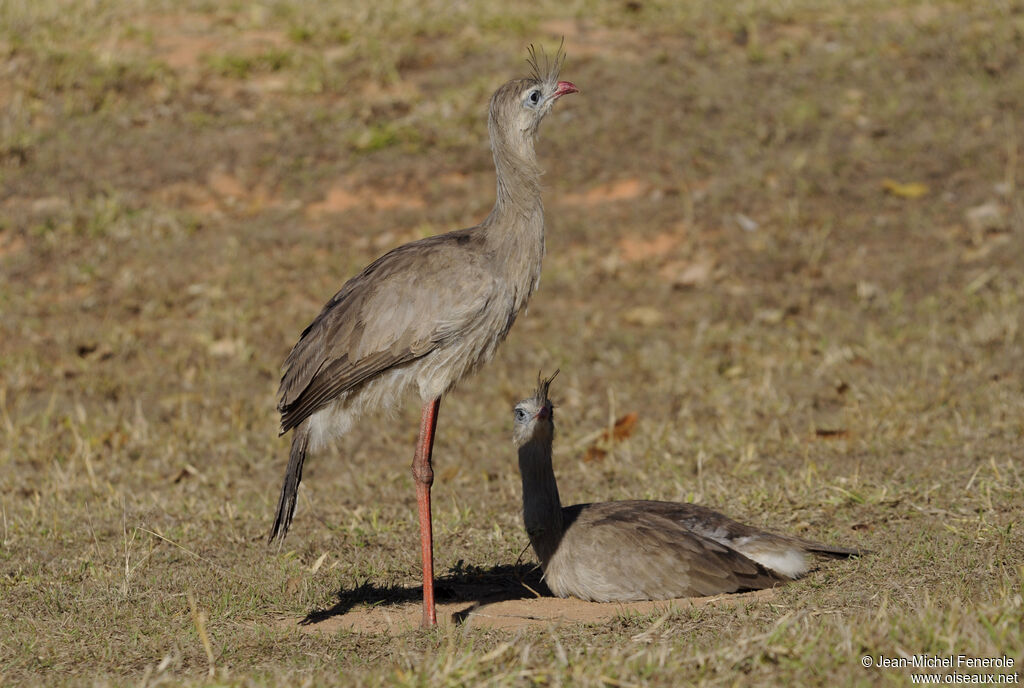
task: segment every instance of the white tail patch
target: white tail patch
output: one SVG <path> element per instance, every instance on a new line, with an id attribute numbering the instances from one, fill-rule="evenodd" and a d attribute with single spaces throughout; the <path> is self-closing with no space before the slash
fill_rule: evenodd
<path id="1" fill-rule="evenodd" d="M 797 547 L 781 545 L 777 543 L 766 542 L 754 536 L 738 538 L 727 543 L 731 547 L 768 569 L 791 579 L 795 579 L 807 573 L 810 567 L 806 553 Z"/>
<path id="2" fill-rule="evenodd" d="M 385 371 L 370 379 L 355 393 L 343 392 L 309 417 L 310 453 L 318 453 L 349 431 L 356 421 L 368 410 L 390 414 L 396 410 L 402 398 L 414 381 L 415 367 L 409 366 L 399 366 Z"/>
<path id="3" fill-rule="evenodd" d="M 793 548 L 781 551 L 771 552 L 760 551 L 756 552 L 742 552 L 747 556 L 766 568 L 789 578 L 795 579 L 805 574 L 809 569 L 807 558 L 804 553 Z"/>

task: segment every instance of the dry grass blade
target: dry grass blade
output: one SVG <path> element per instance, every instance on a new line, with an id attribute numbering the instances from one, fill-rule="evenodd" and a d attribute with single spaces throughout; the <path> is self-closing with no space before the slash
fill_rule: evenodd
<path id="1" fill-rule="evenodd" d="M 226 571 L 225 567 L 218 564 L 187 548 L 157 532 L 153 531 L 141 526 L 136 526 L 132 531 L 140 531 L 153 536 L 188 554 L 198 560 L 202 561 L 212 567 L 222 571 Z"/>
<path id="2" fill-rule="evenodd" d="M 214 655 L 209 637 L 206 628 L 206 615 L 204 611 L 199 610 L 193 593 L 190 589 L 187 593 L 192 619 L 198 636 L 204 649 L 208 662 L 208 674 L 211 678 L 215 676 L 216 671 Z"/>
<path id="3" fill-rule="evenodd" d="M 652 642 L 656 637 L 656 631 L 663 626 L 668 619 L 673 615 L 674 611 L 670 610 L 662 615 L 642 632 L 631 636 L 631 640 L 635 642 Z"/>
<path id="4" fill-rule="evenodd" d="M 309 567 L 310 574 L 315 574 L 320 568 L 328 556 L 328 552 L 324 552 L 317 559 L 314 564 Z"/>

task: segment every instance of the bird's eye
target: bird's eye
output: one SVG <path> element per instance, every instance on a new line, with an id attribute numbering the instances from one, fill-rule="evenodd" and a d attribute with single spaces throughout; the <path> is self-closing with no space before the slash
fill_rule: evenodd
<path id="1" fill-rule="evenodd" d="M 514 418 L 516 422 L 524 422 L 527 418 L 528 415 L 524 408 L 518 407 L 514 409 Z"/>
<path id="2" fill-rule="evenodd" d="M 528 97 L 528 101 L 531 105 L 535 105 L 539 102 L 540 96 L 540 90 L 534 89 L 529 93 Z"/>

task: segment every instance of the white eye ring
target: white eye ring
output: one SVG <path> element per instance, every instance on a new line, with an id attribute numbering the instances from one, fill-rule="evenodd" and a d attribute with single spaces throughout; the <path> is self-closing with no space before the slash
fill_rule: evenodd
<path id="1" fill-rule="evenodd" d="M 525 421 L 528 415 L 526 411 L 522 408 L 516 408 L 514 411 L 514 417 L 517 422 Z"/>
<path id="2" fill-rule="evenodd" d="M 540 91 L 537 89 L 532 89 L 527 98 L 528 102 L 532 105 L 538 105 L 540 98 Z"/>

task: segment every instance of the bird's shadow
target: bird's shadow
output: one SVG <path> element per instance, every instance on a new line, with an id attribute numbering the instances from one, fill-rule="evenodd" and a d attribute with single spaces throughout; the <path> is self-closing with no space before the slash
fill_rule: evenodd
<path id="1" fill-rule="evenodd" d="M 500 565 L 489 568 L 466 566 L 461 561 L 445 575 L 435 579 L 435 598 L 438 603 L 449 602 L 468 603 L 466 610 L 455 615 L 454 620 L 458 623 L 464 620 L 474 608 L 481 604 L 552 595 L 543 581 L 541 568 L 535 564 Z M 338 601 L 330 608 L 312 611 L 301 621 L 301 625 L 317 624 L 336 616 L 344 615 L 357 605 L 388 606 L 420 601 L 422 597 L 422 586 L 380 586 L 365 582 L 354 589 L 341 589 L 337 594 Z"/>

